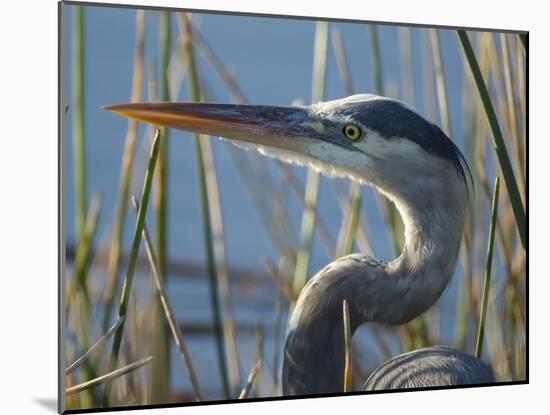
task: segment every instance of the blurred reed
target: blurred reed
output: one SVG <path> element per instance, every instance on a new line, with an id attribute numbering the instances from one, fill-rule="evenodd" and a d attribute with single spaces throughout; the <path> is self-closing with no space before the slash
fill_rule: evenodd
<path id="1" fill-rule="evenodd" d="M 300 248 L 297 254 L 296 264 L 293 283 L 293 289 L 296 293 L 300 292 L 307 279 L 309 268 L 309 264 L 313 234 L 315 228 L 316 206 L 320 180 L 319 173 L 312 168 L 308 168 L 304 198 L 305 204 L 301 222 L 300 241 Z M 326 72 L 327 64 L 328 44 L 329 26 L 328 22 L 321 21 L 316 23 L 313 64 L 312 89 L 312 103 L 323 101 L 325 94 Z"/>
<path id="2" fill-rule="evenodd" d="M 256 348 L 254 362 L 262 362 L 264 359 L 264 338 L 265 336 L 264 331 L 264 326 L 262 323 L 258 323 L 256 327 Z M 252 384 L 255 391 L 256 397 L 261 396 L 261 379 L 262 365 L 260 364 L 256 369 L 255 374 L 255 378 Z"/>
<path id="3" fill-rule="evenodd" d="M 119 377 L 134 371 L 151 362 L 154 357 L 150 356 L 139 361 L 133 363 L 112 371 L 105 375 L 98 377 L 86 382 L 67 388 L 65 392 L 67 396 L 78 393 L 97 386 L 107 382 L 110 382 Z"/>
<path id="4" fill-rule="evenodd" d="M 442 130 L 451 138 L 453 137 L 453 133 L 448 106 L 447 90 L 445 80 L 445 71 L 443 61 L 441 54 L 441 50 L 439 38 L 439 31 L 435 29 L 429 29 L 432 46 L 435 75 L 436 75 L 437 95 L 441 118 Z"/>
<path id="5" fill-rule="evenodd" d="M 230 391 L 228 374 L 226 353 L 221 311 L 219 300 L 218 274 L 214 256 L 214 247 L 209 197 L 209 193 L 207 187 L 207 183 L 204 153 L 204 142 L 209 138 L 195 134 L 195 145 L 197 169 L 197 176 L 199 193 L 202 215 L 202 220 L 205 249 L 207 256 L 208 272 L 211 304 L 213 311 L 213 321 L 216 338 L 216 343 L 220 373 L 222 378 L 222 384 L 225 398 L 229 399 L 231 395 Z M 186 12 L 179 15 L 181 22 L 181 26 L 185 32 L 184 43 L 185 54 L 189 70 L 189 93 L 191 100 L 197 102 L 201 101 L 201 95 L 195 62 L 193 47 L 191 30 L 189 21 L 190 17 Z M 214 163 L 210 166 L 214 169 Z M 219 204 L 219 198 L 215 200 Z"/>
<path id="6" fill-rule="evenodd" d="M 119 196 L 117 208 L 117 212 L 111 244 L 107 269 L 108 279 L 108 283 L 104 298 L 105 307 L 102 327 L 104 332 L 110 321 L 114 299 L 118 290 L 118 286 L 120 259 L 124 231 L 129 197 L 129 192 L 134 161 L 138 127 L 137 121 L 129 119 L 123 156 L 121 163 L 121 170 Z M 145 11 L 139 9 L 136 13 L 136 40 L 134 66 L 131 97 L 131 102 L 140 102 L 142 94 L 144 76 L 145 30 Z"/>
<path id="7" fill-rule="evenodd" d="M 142 234 L 151 268 L 151 275 L 164 311 L 165 316 L 171 330 L 174 341 L 180 352 L 187 371 L 190 382 L 197 401 L 202 400 L 202 395 L 194 367 L 186 345 L 184 341 L 182 331 L 176 319 L 174 311 L 169 299 L 164 279 L 161 273 L 157 258 L 155 254 L 152 242 L 145 224 L 144 223 Z M 132 203 L 137 214 L 139 212 L 139 205 L 135 197 L 132 197 Z"/>
<path id="8" fill-rule="evenodd" d="M 414 107 L 416 103 L 416 89 L 414 73 L 412 31 L 410 27 L 403 26 L 397 28 L 398 35 L 400 62 L 400 69 L 402 97 L 403 101 Z"/>
<path id="9" fill-rule="evenodd" d="M 170 198 L 168 193 L 169 185 L 169 154 L 170 142 L 168 129 L 160 128 L 160 134 L 158 164 L 153 205 L 156 221 L 155 232 L 158 258 L 161 275 L 166 278 L 168 274 L 166 270 L 168 243 L 167 230 Z M 153 313 L 160 319 L 153 335 L 157 339 L 153 349 L 154 360 L 152 364 L 152 371 L 151 398 L 153 403 L 159 403 L 166 402 L 170 396 L 169 391 L 171 367 L 170 361 L 169 330 L 162 317 L 162 305 L 157 300 Z M 158 16 L 159 20 L 160 62 L 159 68 L 160 82 L 159 86 L 160 90 L 159 97 L 161 101 L 170 101 L 170 90 L 169 65 L 172 52 L 172 37 L 171 12 L 161 11 Z"/>
<path id="10" fill-rule="evenodd" d="M 226 254 L 223 219 L 217 173 L 214 156 L 210 140 L 203 139 L 203 152 L 206 177 L 206 189 L 209 194 L 209 206 L 212 223 L 212 233 L 214 256 L 216 262 L 218 279 L 222 296 L 224 310 L 223 315 L 223 329 L 228 365 L 228 373 L 231 385 L 231 395 L 235 394 L 240 386 L 240 362 L 235 331 L 235 325 L 233 317 L 233 308 Z M 221 74 L 228 86 L 232 87 L 233 94 L 237 94 L 240 100 L 244 102 L 244 98 L 240 93 L 237 84 L 232 82 L 232 78 L 219 62 L 204 40 L 190 18 L 186 20 L 179 13 L 178 20 L 183 45 L 190 42 L 208 56 L 210 62 L 217 63 L 221 69 Z M 186 60 L 187 66 L 191 63 Z"/>
<path id="11" fill-rule="evenodd" d="M 120 317 L 117 321 L 106 333 L 79 358 L 65 370 L 65 376 L 70 374 L 79 367 L 94 353 L 112 336 L 122 323 L 124 321 L 124 317 Z"/>
<path id="12" fill-rule="evenodd" d="M 249 155 L 230 145 L 228 149 L 232 157 L 257 211 L 270 238 L 281 253 L 294 262 L 293 244 L 294 238 L 284 215 L 272 215 L 268 200 L 265 197 L 265 184 L 255 179 L 254 169 L 252 162 L 264 173 L 262 178 L 266 178 L 266 159 L 258 155 Z M 204 56 L 206 60 L 225 85 L 234 101 L 239 104 L 247 104 L 247 99 L 232 74 L 228 70 L 202 36 L 197 28 L 190 22 L 190 27 L 192 31 L 193 41 Z M 281 169 L 285 179 L 296 194 L 301 205 L 305 206 L 303 194 L 297 179 L 288 166 L 279 162 L 275 164 Z M 323 241 L 329 252 L 333 252 L 331 237 L 322 221 L 318 221 L 316 224 Z M 280 200 L 280 193 L 276 190 L 272 193 Z"/>
<path id="13" fill-rule="evenodd" d="M 99 217 L 101 204 L 100 196 L 97 192 L 92 199 L 85 220 L 84 226 L 75 256 L 73 274 L 68 284 L 66 284 L 67 290 L 65 298 L 65 312 L 67 317 L 72 309 L 76 309 L 80 316 L 78 320 L 74 319 L 70 320 L 66 317 L 65 321 L 72 324 L 74 332 L 78 333 L 79 341 L 79 346 L 81 350 L 87 350 L 90 345 L 90 335 L 91 329 L 90 320 L 92 312 L 92 301 L 90 297 L 88 286 L 88 276 Z M 82 378 L 87 380 L 95 378 L 97 371 L 95 365 L 87 360 L 84 360 Z M 80 395 L 83 403 L 91 402 L 98 399 L 93 393 Z M 72 303 L 76 303 L 73 308 Z"/>
<path id="14" fill-rule="evenodd" d="M 67 310 L 70 306 L 70 302 L 76 294 L 76 290 L 79 289 L 81 296 L 89 307 L 90 301 L 87 282 L 88 270 L 90 266 L 91 254 L 93 247 L 93 242 L 96 235 L 100 212 L 101 202 L 100 194 L 95 194 L 92 200 L 85 219 L 84 226 L 81 233 L 81 238 L 75 255 L 73 277 L 68 287 L 69 294 L 65 299 L 65 306 Z"/>
<path id="15" fill-rule="evenodd" d="M 506 147 L 499 123 L 486 85 L 481 74 L 477 60 L 466 32 L 462 30 L 457 30 L 458 36 L 474 78 L 477 89 L 484 108 L 486 117 L 491 129 L 495 149 L 502 172 L 515 217 L 518 230 L 523 247 L 526 248 L 526 221 L 525 214 L 514 173 Z"/>
<path id="16" fill-rule="evenodd" d="M 118 313 L 119 317 L 125 317 L 127 310 L 131 292 L 138 253 L 141 240 L 141 234 L 144 226 L 156 162 L 159 153 L 160 141 L 160 131 L 157 129 L 152 146 L 141 198 L 133 239 L 130 258 L 128 264 L 126 276 L 124 281 Z M 117 362 L 124 331 L 124 321 L 116 331 L 112 347 L 111 361 L 109 367 L 113 368 Z M 106 400 L 109 398 L 109 388 L 107 387 L 104 394 Z"/>
<path id="17" fill-rule="evenodd" d="M 74 166 L 75 181 L 76 211 L 76 239 L 80 240 L 83 230 L 86 216 L 87 202 L 87 185 L 86 168 L 87 164 L 86 155 L 85 126 L 85 48 L 85 12 L 83 6 L 75 6 L 74 11 L 73 72 L 73 109 L 74 107 L 73 128 Z"/>
<path id="18" fill-rule="evenodd" d="M 377 95 L 385 96 L 385 91 L 382 64 L 382 58 L 380 49 L 377 24 L 368 24 L 372 68 L 374 76 L 374 90 Z M 388 223 L 391 237 L 396 255 L 400 254 L 402 250 L 404 242 L 403 235 L 403 225 L 399 215 L 394 205 L 377 193 L 377 197 L 380 205 L 381 205 Z"/>
<path id="19" fill-rule="evenodd" d="M 343 316 L 344 338 L 345 361 L 343 377 L 344 375 L 344 392 L 348 392 L 352 391 L 352 362 L 351 339 L 351 332 L 349 310 L 349 305 L 345 299 L 343 302 Z"/>
<path id="20" fill-rule="evenodd" d="M 356 237 L 362 199 L 361 186 L 357 183 L 352 182 L 350 185 L 351 204 L 349 204 L 349 208 L 343 212 L 342 224 L 338 236 L 338 240 L 334 256 L 335 258 L 352 253 L 354 241 Z M 333 46 L 340 75 L 346 94 L 351 96 L 354 92 L 353 83 L 347 60 L 341 33 L 336 27 L 332 32 Z"/>
<path id="21" fill-rule="evenodd" d="M 252 368 L 247 378 L 247 380 L 245 386 L 240 393 L 238 397 L 238 399 L 245 399 L 248 395 L 256 378 L 259 369 L 260 369 L 262 362 L 261 360 L 258 360 Z"/>
<path id="22" fill-rule="evenodd" d="M 485 322 L 487 310 L 492 266 L 493 258 L 494 239 L 498 210 L 499 186 L 499 177 L 497 176 L 494 187 L 493 196 L 491 221 L 489 234 L 486 264 L 483 282 L 483 288 L 482 303 L 480 309 L 480 313 L 476 344 L 475 352 L 475 356 L 479 358 L 481 357 L 484 333 Z"/>

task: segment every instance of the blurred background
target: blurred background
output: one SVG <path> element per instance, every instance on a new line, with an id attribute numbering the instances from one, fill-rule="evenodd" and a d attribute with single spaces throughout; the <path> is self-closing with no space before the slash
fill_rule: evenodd
<path id="1" fill-rule="evenodd" d="M 124 280 L 131 279 L 126 317 L 120 329 L 121 345 L 115 367 L 112 360 L 117 334 L 96 348 L 82 365 L 70 370 L 64 379 L 68 389 L 153 355 L 153 360 L 128 368 L 128 373 L 67 393 L 67 409 L 192 401 L 197 394 L 167 321 L 167 312 L 160 302 L 143 242 L 138 253 L 131 250 L 137 218 L 129 197 L 141 198 L 154 132 L 148 126 L 130 122 L 100 108 L 105 105 L 134 101 L 189 100 L 285 105 L 340 98 L 355 93 L 375 93 L 402 99 L 439 126 L 456 142 L 468 161 L 474 179 L 470 213 L 461 253 L 452 282 L 436 305 L 428 313 L 403 326 L 390 328 L 368 323 L 353 336 L 355 389 L 383 361 L 402 352 L 433 344 L 446 344 L 474 353 L 482 296 L 494 179 L 500 170 L 485 114 L 455 30 L 214 14 L 191 14 L 122 8 L 64 5 L 62 25 L 62 87 L 63 219 L 65 251 L 64 350 L 67 367 L 82 355 L 118 321 Z M 347 180 L 319 177 L 302 167 L 289 166 L 237 148 L 226 142 L 172 130 L 163 132 L 146 220 L 161 277 L 204 400 L 236 399 L 245 390 L 246 397 L 280 396 L 280 371 L 288 312 L 305 281 L 330 261 L 352 250 L 390 261 L 398 255 L 402 242 L 401 221 L 391 205 L 369 188 L 359 188 Z M 505 185 L 501 186 L 482 359 L 493 366 L 499 381 L 525 380 L 526 259 Z M 526 184 L 525 85 L 526 53 L 518 34 L 468 31 L 501 127 L 523 204 Z M 135 253 L 136 272 L 129 266 Z"/>

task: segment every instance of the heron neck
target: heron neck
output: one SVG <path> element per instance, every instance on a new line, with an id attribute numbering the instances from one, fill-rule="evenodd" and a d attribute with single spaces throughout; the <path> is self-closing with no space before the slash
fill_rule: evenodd
<path id="1" fill-rule="evenodd" d="M 345 298 L 350 306 L 351 328 L 353 333 L 358 326 L 368 321 L 394 325 L 410 321 L 431 307 L 438 299 L 451 278 L 459 251 L 463 231 L 467 197 L 458 188 L 449 188 L 440 192 L 434 192 L 419 200 L 418 196 L 408 199 L 406 193 L 400 196 L 386 195 L 394 202 L 402 217 L 405 229 L 405 243 L 401 256 L 388 263 L 358 254 L 343 257 L 325 267 L 310 280 L 300 295 L 290 322 L 285 351 L 283 373 L 283 394 L 308 394 L 343 392 L 344 345 L 343 334 L 342 303 Z"/>
<path id="2" fill-rule="evenodd" d="M 388 195 L 400 213 L 404 226 L 404 245 L 400 256 L 386 265 L 385 269 L 387 277 L 391 278 L 391 283 L 387 284 L 397 295 L 396 302 L 391 304 L 391 312 L 387 308 L 384 313 L 373 316 L 376 321 L 388 324 L 401 324 L 413 319 L 430 308 L 439 298 L 451 279 L 457 261 L 463 234 L 468 199 L 464 183 L 460 181 L 448 181 L 446 191 L 439 189 L 421 198 L 413 197 Z"/>

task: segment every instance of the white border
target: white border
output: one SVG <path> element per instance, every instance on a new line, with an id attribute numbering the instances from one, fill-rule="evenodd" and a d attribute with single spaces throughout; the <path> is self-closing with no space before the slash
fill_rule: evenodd
<path id="1" fill-rule="evenodd" d="M 6 413 L 54 413 L 40 402 L 46 401 L 54 408 L 57 385 L 57 47 L 57 6 L 54 0 L 13 1 L 3 2 L 0 17 L 0 36 L 2 51 L 0 101 L 2 120 L 0 155 L 0 182 L 2 186 L 0 201 L 1 349 L 1 412 Z M 326 1 L 306 1 L 284 0 L 261 2 L 248 0 L 128 1 L 120 0 L 119 3 L 225 10 L 280 14 L 482 27 L 504 28 L 530 31 L 530 217 L 530 247 L 530 385 L 508 387 L 347 397 L 170 409 L 130 413 L 214 414 L 219 413 L 237 414 L 278 413 L 282 411 L 302 411 L 306 413 L 337 413 L 356 409 L 368 413 L 415 413 L 454 414 L 475 413 L 516 414 L 536 407 L 539 402 L 546 407 L 548 362 L 548 294 L 550 290 L 545 254 L 549 232 L 547 194 L 549 172 L 545 169 L 550 148 L 546 123 L 550 107 L 547 103 L 548 79 L 548 15 L 543 2 L 498 1 L 462 0 L 452 2 L 415 0 L 361 2 L 350 0 Z"/>

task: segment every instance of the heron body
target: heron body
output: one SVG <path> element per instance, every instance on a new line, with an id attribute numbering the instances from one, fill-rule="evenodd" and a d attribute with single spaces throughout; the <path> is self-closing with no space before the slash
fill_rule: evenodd
<path id="1" fill-rule="evenodd" d="M 399 258 L 386 262 L 361 254 L 348 255 L 330 263 L 311 278 L 301 292 L 289 322 L 284 352 L 282 379 L 284 396 L 343 392 L 344 346 L 342 302 L 348 300 L 352 334 L 362 323 L 373 322 L 394 325 L 406 323 L 429 309 L 439 298 L 451 279 L 461 245 L 468 200 L 468 189 L 463 156 L 451 140 L 435 125 L 401 102 L 388 98 L 364 94 L 302 107 L 251 106 L 220 104 L 168 103 L 129 104 L 107 107 L 112 111 L 147 122 L 226 138 L 241 146 L 287 162 L 310 166 L 330 176 L 343 176 L 374 187 L 394 203 L 403 220 L 406 240 Z M 454 349 L 438 346 L 398 356 L 378 368 L 367 381 L 366 389 L 484 383 L 494 381 L 491 369 L 480 360 Z"/>

